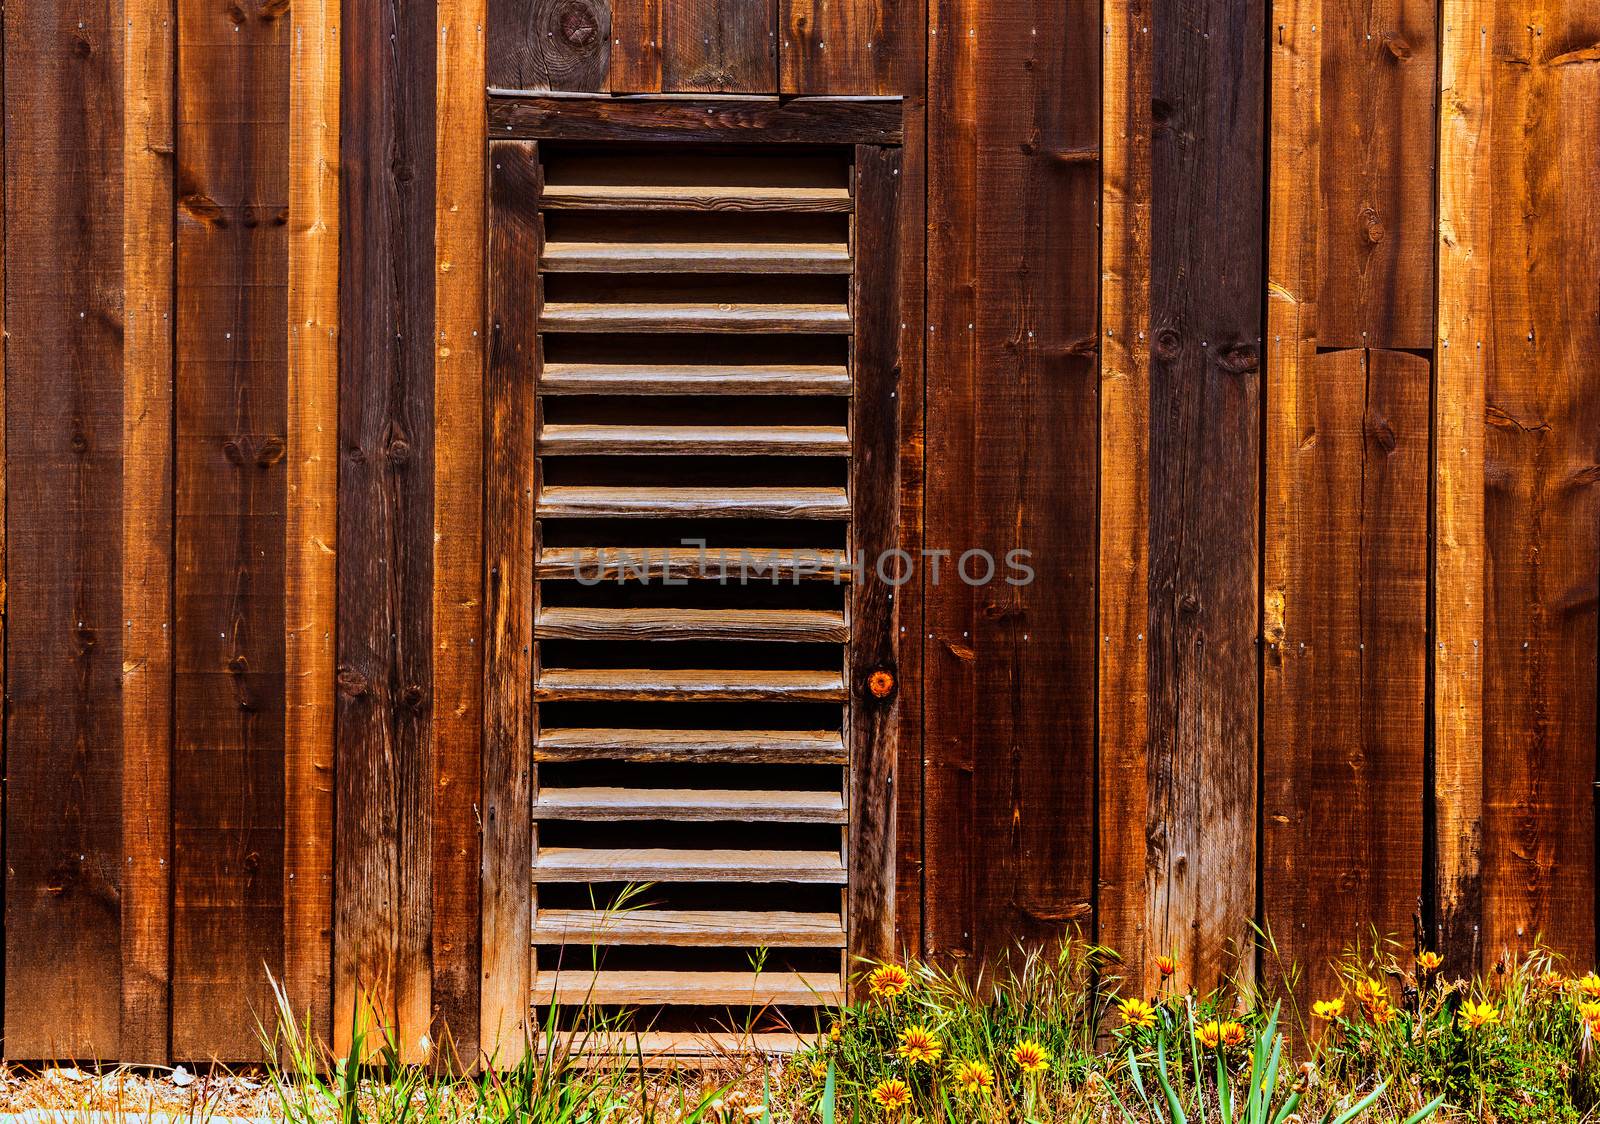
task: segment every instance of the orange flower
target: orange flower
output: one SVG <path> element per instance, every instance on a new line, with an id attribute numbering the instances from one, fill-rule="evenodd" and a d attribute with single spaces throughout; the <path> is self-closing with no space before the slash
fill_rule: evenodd
<path id="1" fill-rule="evenodd" d="M 1329 1000 L 1321 1000 L 1313 1002 L 1312 1013 L 1315 1018 L 1332 1021 L 1342 1016 L 1345 1009 L 1345 1001 L 1343 997 L 1336 997 Z"/>
<path id="2" fill-rule="evenodd" d="M 1245 1026 L 1236 1021 L 1223 1022 L 1219 1030 L 1222 1043 L 1225 1047 L 1231 1048 L 1240 1046 L 1247 1040 L 1248 1032 Z"/>
<path id="3" fill-rule="evenodd" d="M 1222 1040 L 1222 1024 L 1216 1020 L 1210 1020 L 1195 1029 L 1195 1039 L 1204 1047 L 1208 1049 L 1216 1049 Z"/>
<path id="4" fill-rule="evenodd" d="M 1544 972 L 1536 981 L 1540 987 L 1547 990 L 1556 991 L 1563 990 L 1566 982 L 1563 976 L 1558 972 L 1552 970 Z"/>
<path id="5" fill-rule="evenodd" d="M 1139 998 L 1128 998 L 1120 1002 L 1120 1011 L 1124 1025 L 1142 1029 L 1153 1028 L 1156 1024 L 1156 1014 L 1151 1004 Z"/>
<path id="6" fill-rule="evenodd" d="M 1600 999 L 1600 978 L 1595 972 L 1591 971 L 1577 981 L 1576 985 L 1581 992 L 1592 999 Z"/>
<path id="7" fill-rule="evenodd" d="M 905 1082 L 893 1078 L 880 1081 L 871 1091 L 870 1096 L 886 1114 L 896 1113 L 904 1110 L 911 1102 L 911 1090 Z"/>
<path id="8" fill-rule="evenodd" d="M 961 1061 L 953 1068 L 952 1079 L 958 1091 L 969 1096 L 982 1096 L 991 1091 L 995 1083 L 995 1076 L 989 1066 L 980 1061 Z"/>
<path id="9" fill-rule="evenodd" d="M 1600 1021 L 1600 1002 L 1593 1001 L 1579 1003 L 1578 1010 L 1580 1017 L 1587 1022 Z"/>
<path id="10" fill-rule="evenodd" d="M 900 1035 L 901 1043 L 896 1052 L 913 1065 L 919 1062 L 925 1062 L 931 1065 L 936 1063 L 943 1049 L 943 1043 L 925 1026 L 913 1024 L 905 1028 Z"/>
<path id="11" fill-rule="evenodd" d="M 1421 952 L 1416 959 L 1420 969 L 1425 972 L 1431 973 L 1437 970 L 1442 964 L 1442 957 L 1436 952 L 1430 950 Z"/>
<path id="12" fill-rule="evenodd" d="M 869 976 L 869 988 L 873 997 L 883 999 L 892 1000 L 909 988 L 911 982 L 908 973 L 900 965 L 886 964 L 874 970 Z"/>
<path id="13" fill-rule="evenodd" d="M 1379 1000 L 1365 1007 L 1367 1015 L 1376 1026 L 1385 1026 L 1396 1017 L 1398 1013 L 1395 1007 L 1386 1000 Z"/>
<path id="14" fill-rule="evenodd" d="M 1170 978 L 1175 974 L 1180 964 L 1178 957 L 1171 955 L 1161 955 L 1156 957 L 1156 965 L 1160 974 L 1164 978 Z"/>
<path id="15" fill-rule="evenodd" d="M 1052 1060 L 1051 1055 L 1041 1043 L 1031 1039 L 1023 1039 L 1016 1044 L 1011 1053 L 1012 1061 L 1027 1074 L 1036 1073 L 1048 1068 Z"/>

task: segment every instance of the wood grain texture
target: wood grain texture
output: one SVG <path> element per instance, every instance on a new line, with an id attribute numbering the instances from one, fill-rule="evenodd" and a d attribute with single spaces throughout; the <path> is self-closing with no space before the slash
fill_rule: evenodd
<path id="1" fill-rule="evenodd" d="M 774 0 L 669 0 L 662 9 L 662 79 L 660 89 L 666 92 L 772 93 L 778 90 Z"/>
<path id="2" fill-rule="evenodd" d="M 123 139 L 124 407 L 122 746 L 122 1057 L 158 1063 L 167 1059 L 169 1026 L 171 861 L 172 580 L 173 252 L 174 145 L 173 94 L 175 43 L 171 4 L 163 0 L 139 0 L 125 5 L 125 130 Z"/>
<path id="3" fill-rule="evenodd" d="M 535 386 L 539 361 L 537 264 L 540 246 L 538 203 L 542 175 L 535 143 L 494 140 L 489 149 L 489 347 L 485 383 L 486 421 L 484 557 L 485 571 L 483 801 L 481 1053 L 496 1066 L 514 1066 L 524 1053 L 527 1039 L 526 1014 L 531 985 L 530 919 L 532 910 L 531 747 L 534 737 L 532 636 L 533 612 Z"/>
<path id="4" fill-rule="evenodd" d="M 432 985 L 434 1035 L 442 1043 L 447 1032 L 453 1047 L 443 1056 L 469 1064 L 478 1056 L 479 985 L 479 810 L 482 730 L 482 623 L 483 385 L 487 228 L 485 210 L 485 0 L 446 0 L 438 5 L 437 139 L 434 406 L 435 477 L 434 482 L 433 826 Z"/>
<path id="5" fill-rule="evenodd" d="M 1149 693 L 1149 563 L 1150 381 L 1149 377 L 1151 156 L 1149 7 L 1147 0 L 1107 0 L 1104 9 L 1100 294 L 1099 619 L 1098 704 L 1099 740 L 1099 851 L 1096 938 L 1123 957 L 1118 972 L 1134 995 L 1150 991 L 1153 950 L 1147 946 L 1150 857 L 1148 845 Z"/>
<path id="6" fill-rule="evenodd" d="M 297 1016 L 325 1040 L 331 1037 L 334 829 L 334 735 L 339 273 L 339 5 L 333 0 L 302 0 L 292 8 L 290 71 L 288 305 L 288 496 L 284 582 L 285 620 L 285 992 Z"/>
<path id="7" fill-rule="evenodd" d="M 778 0 L 781 89 L 786 93 L 888 94 L 914 92 L 924 87 L 927 0 Z"/>
<path id="8" fill-rule="evenodd" d="M 926 548 L 946 552 L 939 578 L 925 568 L 926 906 L 928 952 L 974 958 L 1000 954 L 1019 940 L 1048 940 L 1091 924 L 1095 696 L 1096 314 L 1100 5 L 1020 3 L 1000 9 L 963 0 L 933 4 L 928 120 L 927 396 Z M 998 570 L 988 584 L 968 585 L 954 569 L 969 550 L 987 550 Z M 1035 579 L 1027 579 L 1006 563 L 1012 551 L 1025 551 Z"/>
<path id="9" fill-rule="evenodd" d="M 7 532 L 5 1039 L 8 1057 L 118 1057 L 123 1017 L 122 952 L 119 900 L 123 884 L 122 744 L 124 417 L 124 30 L 121 5 L 103 1 L 69 4 L 43 0 L 4 8 L 5 168 L 5 389 Z"/>
<path id="10" fill-rule="evenodd" d="M 1159 0 L 1152 4 L 1152 188 L 1150 535 L 1151 836 L 1157 870 L 1151 907 L 1153 948 L 1177 952 L 1183 966 L 1173 984 L 1209 990 L 1242 959 L 1248 975 L 1248 927 L 1255 905 L 1258 546 L 1262 293 L 1263 11 L 1213 0 Z"/>
<path id="11" fill-rule="evenodd" d="M 510 96 L 494 89 L 489 100 L 490 133 L 496 138 L 527 138 L 601 141 L 621 143 L 666 140 L 707 143 L 899 144 L 902 138 L 902 107 L 900 99 L 805 98 L 720 100 L 712 98 L 675 97 L 671 98 L 623 97 L 592 99 L 550 96 Z"/>
<path id="12" fill-rule="evenodd" d="M 489 86 L 524 90 L 594 92 L 605 90 L 612 40 L 612 0 L 498 0 L 488 6 L 487 74 Z"/>
<path id="13" fill-rule="evenodd" d="M 1320 189 L 1318 248 L 1321 255 L 1316 333 L 1320 347 L 1432 348 L 1434 301 L 1433 251 L 1435 100 L 1437 76 L 1435 5 L 1414 0 L 1323 0 L 1314 26 L 1319 55 L 1320 183 L 1303 185 L 1306 191 Z"/>
<path id="14" fill-rule="evenodd" d="M 1577 964 L 1592 964 L 1595 953 L 1595 843 L 1597 592 L 1595 545 L 1600 535 L 1600 292 L 1593 266 L 1600 249 L 1600 197 L 1593 191 L 1600 126 L 1592 110 L 1600 98 L 1600 10 L 1545 2 L 1532 5 L 1494 4 L 1477 26 L 1487 28 L 1491 94 L 1487 105 L 1461 101 L 1461 112 L 1480 112 L 1490 137 L 1475 151 L 1475 192 L 1488 196 L 1488 291 L 1492 316 L 1483 343 L 1485 385 L 1484 516 L 1486 579 L 1483 650 L 1484 878 L 1483 952 L 1487 961 L 1539 941 Z M 1473 48 L 1452 30 L 1447 49 Z M 1469 345 L 1453 330 L 1451 350 Z"/>
<path id="15" fill-rule="evenodd" d="M 901 545 L 897 390 L 900 382 L 899 224 L 900 152 L 890 149 L 858 145 L 855 152 L 856 219 L 852 247 L 857 265 L 852 284 L 852 369 L 854 388 L 851 404 L 850 549 L 877 564 Z M 851 585 L 849 607 L 850 639 L 846 659 L 852 681 L 847 715 L 851 748 L 848 848 L 851 868 L 847 907 L 852 959 L 885 960 L 896 954 L 895 865 L 897 849 L 896 781 L 900 700 L 896 691 L 879 698 L 868 684 L 877 672 L 899 677 L 896 655 L 899 619 L 893 586 L 871 578 Z"/>
<path id="16" fill-rule="evenodd" d="M 612 0 L 612 38 L 606 88 L 613 93 L 653 93 L 662 91 L 662 0 Z"/>
<path id="17" fill-rule="evenodd" d="M 1427 482 L 1430 460 L 1430 363 L 1404 352 L 1353 350 L 1321 353 L 1283 373 L 1268 393 L 1267 606 L 1264 694 L 1264 877 L 1262 907 L 1283 962 L 1300 966 L 1307 995 L 1328 995 L 1339 988 L 1335 962 L 1376 931 L 1406 944 L 1420 903 L 1423 865 L 1423 752 L 1426 724 Z"/>
<path id="18" fill-rule="evenodd" d="M 238 1061 L 260 1055 L 254 1019 L 274 1006 L 267 973 L 282 979 L 284 968 L 285 537 L 286 533 L 287 232 L 290 18 L 278 3 L 233 8 L 186 0 L 178 5 L 178 204 L 177 253 L 175 701 L 174 792 L 173 1055 Z"/>
<path id="19" fill-rule="evenodd" d="M 416 1053 L 432 1019 L 430 947 L 433 897 L 433 650 L 435 257 L 437 32 L 433 7 L 374 0 L 346 0 L 342 54 L 340 335 L 337 695 L 335 715 L 338 827 L 335 908 L 335 1040 L 342 1051 L 357 1007 L 394 1031 L 407 1057 Z"/>

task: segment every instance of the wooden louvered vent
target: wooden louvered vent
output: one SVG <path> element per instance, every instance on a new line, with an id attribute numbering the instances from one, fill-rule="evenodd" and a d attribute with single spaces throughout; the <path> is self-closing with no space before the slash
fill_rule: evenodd
<path id="1" fill-rule="evenodd" d="M 892 588 L 850 564 L 893 547 L 895 488 L 893 210 L 899 154 L 875 146 L 590 146 L 547 142 L 526 146 L 537 168 L 538 357 L 533 392 L 532 1006 L 622 1008 L 651 1042 L 680 1051 L 722 1026 L 767 1030 L 805 1029 L 844 992 L 854 926 L 885 924 L 888 704 L 868 687 L 892 690 Z"/>

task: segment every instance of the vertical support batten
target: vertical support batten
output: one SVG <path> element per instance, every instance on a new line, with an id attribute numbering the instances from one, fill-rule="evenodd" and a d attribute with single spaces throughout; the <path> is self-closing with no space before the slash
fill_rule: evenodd
<path id="1" fill-rule="evenodd" d="M 330 1034 L 333 880 L 333 726 L 337 473 L 338 309 L 339 0 L 299 0 L 292 8 L 290 65 L 288 312 L 288 496 L 285 562 L 285 992 L 298 1019 L 310 1019 L 314 1032 L 325 1040 Z"/>

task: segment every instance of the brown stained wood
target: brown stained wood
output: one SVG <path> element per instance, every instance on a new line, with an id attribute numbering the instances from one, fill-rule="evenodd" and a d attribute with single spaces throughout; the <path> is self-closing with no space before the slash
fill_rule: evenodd
<path id="1" fill-rule="evenodd" d="M 675 882 L 761 882 L 845 884 L 847 874 L 837 851 L 759 850 L 719 850 L 541 847 L 533 867 L 536 878 L 543 882 L 640 881 Z"/>
<path id="2" fill-rule="evenodd" d="M 518 95 L 494 88 L 489 98 L 489 128 L 492 137 L 628 143 L 667 140 L 707 143 L 899 144 L 902 138 L 900 98 L 807 97 L 790 99 L 764 98 L 732 99 L 684 97 L 636 97 L 586 98 Z"/>
<path id="3" fill-rule="evenodd" d="M 781 90 L 786 93 L 882 94 L 908 92 L 922 88 L 927 6 L 922 0 L 777 0 L 780 35 Z"/>
<path id="4" fill-rule="evenodd" d="M 649 243 L 607 242 L 560 242 L 551 240 L 546 242 L 540 266 L 545 272 L 658 273 L 820 274 L 847 273 L 852 269 L 848 247 L 843 244 L 679 242 Z"/>
<path id="5" fill-rule="evenodd" d="M 727 610 L 545 607 L 537 611 L 534 636 L 541 639 L 686 641 L 691 640 L 739 640 L 838 643 L 846 640 L 850 634 L 842 611 L 787 609 L 731 609 Z"/>
<path id="6" fill-rule="evenodd" d="M 618 822 L 634 820 L 695 821 L 754 823 L 845 823 L 845 808 L 839 792 L 821 792 L 736 789 L 556 788 L 542 786 L 532 808 L 535 820 L 556 820 Z"/>
<path id="7" fill-rule="evenodd" d="M 857 266 L 852 282 L 852 372 L 854 391 L 851 402 L 850 548 L 874 567 L 872 575 L 850 587 L 848 661 L 851 695 L 847 719 L 851 750 L 848 847 L 851 870 L 847 907 L 851 957 L 883 961 L 895 954 L 896 769 L 899 700 L 891 687 L 899 671 L 896 659 L 898 617 L 893 585 L 877 576 L 884 557 L 899 546 L 900 509 L 898 427 L 900 280 L 898 219 L 900 152 L 858 145 L 855 155 L 857 212 L 852 247 Z M 872 688 L 874 676 L 889 675 L 891 688 L 887 693 Z"/>
<path id="8" fill-rule="evenodd" d="M 335 704 L 338 818 L 335 912 L 335 1042 L 342 1051 L 356 1011 L 393 1030 L 406 1057 L 417 1057 L 432 1021 L 431 970 L 433 822 L 433 648 L 435 259 L 437 30 L 433 6 L 352 0 L 344 10 L 340 179 L 340 316 L 337 690 Z"/>
<path id="9" fill-rule="evenodd" d="M 123 162 L 124 378 L 123 429 L 123 535 L 122 820 L 123 877 L 121 891 L 122 982 L 121 1057 L 156 1063 L 167 1059 L 169 1031 L 171 852 L 172 546 L 173 200 L 173 66 L 175 45 L 170 4 L 138 1 L 126 5 Z"/>
<path id="10" fill-rule="evenodd" d="M 851 389 L 847 368 L 821 365 L 747 366 L 675 364 L 606 364 L 550 363 L 543 368 L 539 390 L 544 394 L 666 395 L 848 395 Z"/>
<path id="11" fill-rule="evenodd" d="M 538 363 L 538 261 L 540 226 L 537 208 L 541 174 L 536 145 L 527 142 L 497 141 L 490 144 L 489 347 L 486 380 L 484 691 L 481 1053 L 498 1066 L 514 1065 L 524 1051 L 526 1008 L 531 982 L 529 922 L 533 906 L 528 872 L 533 860 L 530 748 L 535 736 L 532 697 L 534 506 L 534 388 Z"/>
<path id="12" fill-rule="evenodd" d="M 1155 868 L 1150 947 L 1177 953 L 1183 965 L 1173 984 L 1209 990 L 1236 972 L 1252 975 L 1250 922 L 1255 906 L 1259 571 L 1260 339 L 1263 316 L 1263 9 L 1215 0 L 1153 0 L 1149 27 L 1152 51 L 1150 473 L 1150 830 Z"/>
<path id="13" fill-rule="evenodd" d="M 40 1 L 4 7 L 5 173 L 5 422 L 7 529 L 5 1041 L 9 1057 L 115 1057 L 120 1054 L 123 995 L 119 896 L 123 888 L 123 714 L 119 704 L 123 657 L 124 345 L 124 29 L 120 4 Z"/>
<path id="14" fill-rule="evenodd" d="M 1283 963 L 1299 966 L 1306 995 L 1331 995 L 1340 985 L 1334 966 L 1347 949 L 1369 939 L 1372 929 L 1408 945 L 1420 898 L 1423 864 L 1423 752 L 1426 721 L 1427 486 L 1430 458 L 1430 363 L 1410 353 L 1353 350 L 1318 354 L 1287 372 L 1268 395 L 1269 498 L 1266 529 L 1268 605 L 1263 703 L 1264 880 L 1262 908 Z"/>
<path id="15" fill-rule="evenodd" d="M 1098 722 L 1099 726 L 1099 849 L 1096 939 L 1123 957 L 1116 971 L 1134 995 L 1151 992 L 1153 951 L 1147 946 L 1151 893 L 1148 836 L 1149 699 L 1148 626 L 1150 391 L 1149 372 L 1151 145 L 1149 10 L 1148 0 L 1107 0 L 1104 7 L 1100 316 L 1100 449 Z"/>
<path id="16" fill-rule="evenodd" d="M 1488 227 L 1468 226 L 1465 245 L 1482 252 L 1487 234 L 1489 323 L 1482 339 L 1467 340 L 1452 323 L 1450 349 L 1482 349 L 1484 413 L 1483 861 L 1482 951 L 1486 962 L 1539 943 L 1580 966 L 1595 958 L 1595 847 L 1597 584 L 1594 544 L 1600 539 L 1600 495 L 1596 435 L 1600 430 L 1600 290 L 1594 283 L 1594 262 L 1600 251 L 1600 198 L 1593 189 L 1600 124 L 1591 110 L 1600 100 L 1600 14 L 1592 8 L 1543 3 L 1472 11 L 1486 29 L 1490 91 L 1487 104 L 1474 102 L 1470 89 L 1451 88 L 1462 113 L 1479 113 L 1489 136 L 1471 154 L 1474 192 L 1487 198 Z M 1453 31 L 1446 39 L 1448 51 L 1476 51 L 1480 43 Z M 1470 158 L 1451 141 L 1445 156 L 1452 164 Z"/>
<path id="17" fill-rule="evenodd" d="M 288 303 L 288 432 L 285 584 L 285 966 L 284 991 L 299 1021 L 325 1040 L 331 1038 L 334 827 L 333 782 L 337 496 L 338 308 L 339 6 L 331 0 L 301 0 L 292 10 L 290 73 Z"/>
<path id="18" fill-rule="evenodd" d="M 722 947 L 742 945 L 776 948 L 844 948 L 845 928 L 838 914 L 722 910 L 675 910 L 647 909 L 610 911 L 544 909 L 537 911 L 533 921 L 533 937 L 536 943 L 579 947 L 635 944 L 682 947 Z"/>
<path id="19" fill-rule="evenodd" d="M 716 670 L 598 669 L 591 670 L 541 669 L 534 686 L 534 699 L 540 702 L 573 701 L 844 701 L 847 688 L 838 672 L 819 671 L 759 670 L 726 671 Z"/>
<path id="20" fill-rule="evenodd" d="M 287 468 L 290 13 L 278 4 L 249 8 L 243 19 L 225 6 L 185 0 L 177 5 L 177 187 L 175 723 L 173 825 L 172 1053 L 176 1058 L 238 1061 L 260 1057 L 255 1018 L 275 1007 L 269 980 L 285 976 L 285 603 Z"/>
<path id="21" fill-rule="evenodd" d="M 820 426 L 657 426 L 545 424 L 539 432 L 540 455 L 767 455 L 838 456 L 850 453 L 850 440 L 844 427 Z"/>
<path id="22" fill-rule="evenodd" d="M 1301 93 L 1312 98 L 1321 134 L 1309 138 L 1321 148 L 1320 178 L 1300 184 L 1298 190 L 1321 201 L 1306 217 L 1316 224 L 1320 260 L 1315 336 L 1320 347 L 1432 348 L 1434 340 L 1434 170 L 1436 63 L 1435 4 L 1416 0 L 1321 0 L 1313 34 L 1321 65 Z M 1285 112 L 1305 112 L 1306 106 L 1287 103 Z"/>
<path id="23" fill-rule="evenodd" d="M 547 302 L 542 307 L 540 327 L 546 331 L 596 333 L 670 333 L 693 332 L 718 333 L 798 333 L 841 334 L 851 331 L 850 315 L 844 306 L 812 303 L 707 303 L 662 301 L 635 303 L 611 302 Z"/>
<path id="24" fill-rule="evenodd" d="M 662 90 L 666 92 L 772 93 L 778 90 L 774 0 L 670 0 L 662 6 Z"/>
<path id="25" fill-rule="evenodd" d="M 777 972 L 643 971 L 596 971 L 576 969 L 560 972 L 540 972 L 534 982 L 532 1002 L 538 1006 L 557 1001 L 574 1004 L 706 1004 L 761 1008 L 773 1005 L 826 1006 L 837 1005 L 843 994 L 838 974 Z"/>
<path id="26" fill-rule="evenodd" d="M 485 284 L 486 249 L 484 111 L 486 0 L 445 0 L 438 5 L 435 249 L 436 253 L 434 387 L 433 783 L 432 996 L 435 1037 L 447 1029 L 457 1058 L 464 1064 L 477 1059 L 480 1006 L 479 900 L 483 650 L 483 475 Z"/>
<path id="27" fill-rule="evenodd" d="M 605 89 L 612 39 L 612 0 L 497 0 L 488 6 L 487 79 L 490 86 L 536 91 L 599 91 Z"/>
<path id="28" fill-rule="evenodd" d="M 543 207 L 548 210 L 619 210 L 653 212 L 833 213 L 850 211 L 853 206 L 848 188 L 784 186 L 573 184 L 569 185 L 547 185 L 543 198 Z"/>
<path id="29" fill-rule="evenodd" d="M 828 581 L 843 585 L 855 580 L 849 555 L 838 550 L 718 549 L 643 547 L 542 548 L 534 565 L 537 579 L 609 580 L 651 582 L 699 580 L 730 582 L 746 577 L 785 582 Z"/>
<path id="30" fill-rule="evenodd" d="M 583 761 L 601 759 L 648 762 L 679 763 L 844 764 L 848 759 L 839 731 L 690 730 L 549 728 L 542 731 L 533 751 L 537 762 Z"/>
<path id="31" fill-rule="evenodd" d="M 661 11 L 663 0 L 612 0 L 611 43 L 606 89 L 614 93 L 655 93 L 662 91 L 662 56 Z"/>
<path id="32" fill-rule="evenodd" d="M 655 518 L 660 517 L 842 519 L 849 516 L 849 504 L 844 488 L 756 487 L 725 488 L 693 487 L 660 488 L 585 486 L 546 487 L 539 493 L 537 505 L 542 518 Z"/>
<path id="33" fill-rule="evenodd" d="M 931 6 L 928 124 L 927 411 L 926 551 L 947 551 L 938 580 L 924 564 L 923 720 L 926 732 L 926 936 L 929 954 L 981 958 L 1002 953 L 1020 940 L 1053 940 L 1092 923 L 1095 741 L 1096 304 L 1098 165 L 1061 155 L 1096 150 L 1100 130 L 1099 3 L 986 5 L 970 0 L 941 0 Z M 995 557 L 997 574 L 987 585 L 969 586 L 953 571 L 963 553 L 979 548 Z M 1035 579 L 1028 579 L 1005 562 L 1011 551 L 1025 551 Z"/>

